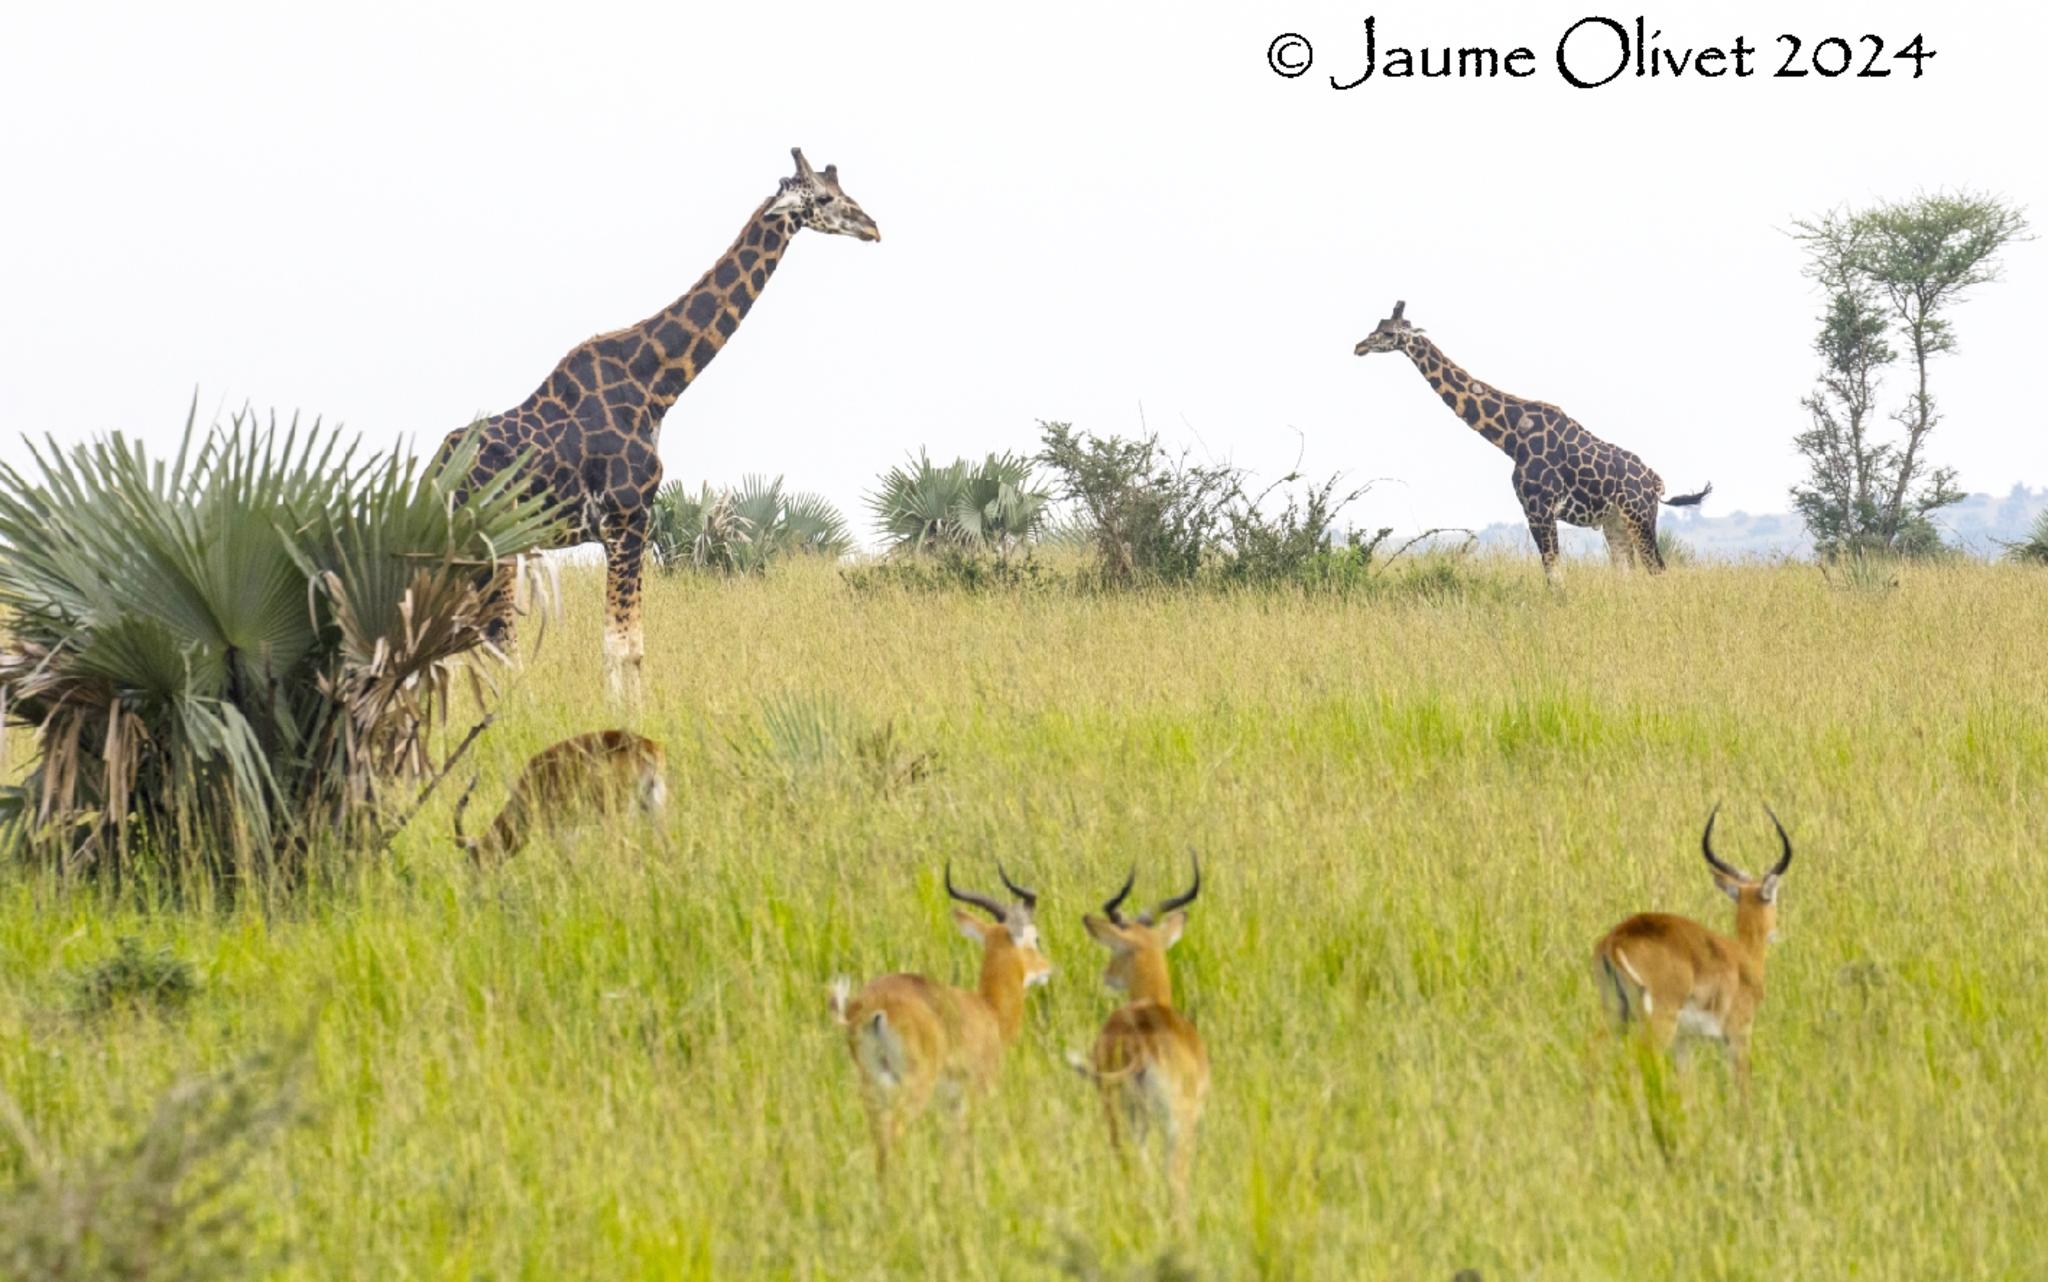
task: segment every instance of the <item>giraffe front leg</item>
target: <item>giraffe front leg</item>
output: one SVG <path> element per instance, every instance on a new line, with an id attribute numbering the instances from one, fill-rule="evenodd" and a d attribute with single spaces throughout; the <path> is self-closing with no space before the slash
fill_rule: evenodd
<path id="1" fill-rule="evenodd" d="M 484 630 L 485 640 L 502 654 L 509 665 L 516 669 L 520 664 L 515 625 L 520 606 L 517 596 L 517 565 L 513 560 L 501 560 L 494 569 L 483 574 L 486 618 Z"/>
<path id="2" fill-rule="evenodd" d="M 636 704 L 640 696 L 640 679 L 644 647 L 642 628 L 642 586 L 647 518 L 644 509 L 609 525 L 604 538 L 607 556 L 607 623 L 603 642 L 608 689 L 614 698 Z"/>

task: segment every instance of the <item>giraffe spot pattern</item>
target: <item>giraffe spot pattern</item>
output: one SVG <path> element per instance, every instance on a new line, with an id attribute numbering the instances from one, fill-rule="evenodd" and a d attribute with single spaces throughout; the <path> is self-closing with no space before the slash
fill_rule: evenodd
<path id="1" fill-rule="evenodd" d="M 1653 570 L 1662 568 L 1655 549 L 1656 508 L 1663 491 L 1662 479 L 1634 453 L 1599 438 L 1555 406 L 1510 396 L 1466 374 L 1425 337 L 1411 333 L 1402 348 L 1451 411 L 1514 459 L 1513 485 L 1547 569 L 1558 557 L 1556 522 L 1609 530 L 1611 549 L 1618 530 L 1630 555 L 1641 555 Z"/>

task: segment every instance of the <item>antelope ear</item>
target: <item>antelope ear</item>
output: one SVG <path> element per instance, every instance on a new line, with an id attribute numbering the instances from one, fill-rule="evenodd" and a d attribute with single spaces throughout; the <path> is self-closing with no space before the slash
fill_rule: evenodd
<path id="1" fill-rule="evenodd" d="M 1119 928 L 1105 917 L 1093 914 L 1084 916 L 1083 924 L 1089 935 L 1098 943 L 1114 952 L 1127 950 L 1128 945 Z"/>
<path id="2" fill-rule="evenodd" d="M 1732 900 L 1739 903 L 1743 884 L 1716 871 L 1713 875 L 1717 888 Z"/>
<path id="3" fill-rule="evenodd" d="M 1759 898 L 1766 903 L 1774 903 L 1779 884 L 1779 876 L 1775 874 L 1767 874 L 1761 883 L 1759 889 Z"/>
<path id="4" fill-rule="evenodd" d="M 1167 914 L 1154 928 L 1160 940 L 1162 951 L 1171 949 L 1179 940 L 1187 923 L 1187 912 L 1179 910 Z"/>
<path id="5" fill-rule="evenodd" d="M 953 921 L 961 934 L 973 942 L 979 944 L 985 943 L 988 924 L 981 919 L 961 909 L 955 908 L 952 912 Z"/>

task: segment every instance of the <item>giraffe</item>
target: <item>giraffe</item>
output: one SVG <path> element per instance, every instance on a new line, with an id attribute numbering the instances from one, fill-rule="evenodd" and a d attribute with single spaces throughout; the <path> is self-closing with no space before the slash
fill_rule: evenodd
<path id="1" fill-rule="evenodd" d="M 796 168 L 751 215 L 732 244 L 690 289 L 666 308 L 635 325 L 595 336 L 571 349 L 536 390 L 518 406 L 451 434 L 442 453 L 475 432 L 481 443 L 468 481 L 477 486 L 528 454 L 529 492 L 550 496 L 565 528 L 555 548 L 601 541 L 607 560 L 605 659 L 608 686 L 614 695 L 636 696 L 644 647 L 641 628 L 642 571 L 651 505 L 663 477 L 657 438 L 666 412 L 730 339 L 774 272 L 797 232 L 806 228 L 871 242 L 881 239 L 877 225 L 840 187 L 835 164 L 815 172 L 798 147 L 791 149 Z M 492 638 L 501 644 L 509 640 L 509 622 Z"/>
<path id="2" fill-rule="evenodd" d="M 1654 574 L 1664 568 L 1656 542 L 1657 505 L 1694 506 L 1711 493 L 1711 484 L 1694 493 L 1662 500 L 1663 480 L 1635 454 L 1598 438 L 1556 406 L 1508 395 L 1468 375 L 1404 317 L 1405 302 L 1401 300 L 1371 334 L 1355 346 L 1355 355 L 1399 351 L 1407 355 L 1447 406 L 1485 439 L 1515 460 L 1512 482 L 1539 551 L 1547 580 L 1556 582 L 1558 554 L 1557 521 L 1603 530 L 1613 562 L 1632 566 L 1639 560 Z"/>

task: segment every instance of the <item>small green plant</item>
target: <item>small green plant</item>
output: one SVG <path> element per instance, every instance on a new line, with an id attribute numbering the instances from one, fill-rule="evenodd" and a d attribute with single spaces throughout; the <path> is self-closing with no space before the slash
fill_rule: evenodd
<path id="1" fill-rule="evenodd" d="M 1690 565 L 1697 561 L 1697 553 L 1690 543 L 1666 529 L 1657 533 L 1657 547 L 1660 559 L 1667 568 Z"/>
<path id="2" fill-rule="evenodd" d="M 1835 590 L 1868 595 L 1881 595 L 1896 590 L 1900 585 L 1898 570 L 1900 557 L 1874 551 L 1854 550 L 1823 560 L 1820 569 L 1829 586 Z"/>
<path id="3" fill-rule="evenodd" d="M 1065 1251 L 1052 1258 L 1061 1275 L 1077 1282 L 1197 1282 L 1201 1275 L 1190 1265 L 1183 1261 L 1178 1250 L 1170 1247 L 1153 1258 L 1122 1266 L 1114 1266 L 1105 1261 L 1100 1251 L 1087 1241 L 1072 1234 L 1066 1234 Z"/>
<path id="4" fill-rule="evenodd" d="M 0 1148 L 12 1147 L 11 1177 L 0 1185 L 0 1275 L 17 1282 L 189 1282 L 211 1282 L 270 1271 L 277 1264 L 275 1247 L 265 1246 L 249 1215 L 246 1176 L 271 1139 L 299 1117 L 293 1080 L 298 1052 L 282 1060 L 260 1056 L 228 1071 L 179 1083 L 160 1096 L 149 1123 L 131 1140 L 95 1157 L 59 1157 L 34 1133 L 12 1098 L 0 1092 Z"/>
<path id="5" fill-rule="evenodd" d="M 930 775 L 935 755 L 913 749 L 898 737 L 893 722 L 873 727 L 835 699 L 821 695 L 790 693 L 765 699 L 757 717 L 726 737 L 727 761 L 736 776 L 767 784 L 790 799 L 804 794 L 852 789 L 885 796 Z"/>
<path id="6" fill-rule="evenodd" d="M 78 972 L 73 979 L 75 1006 L 81 1013 L 100 1014 L 119 1008 L 151 1009 L 166 1014 L 182 1009 L 197 991 L 200 984 L 193 966 L 164 947 L 145 951 L 137 937 L 121 936 L 114 955 Z"/>

